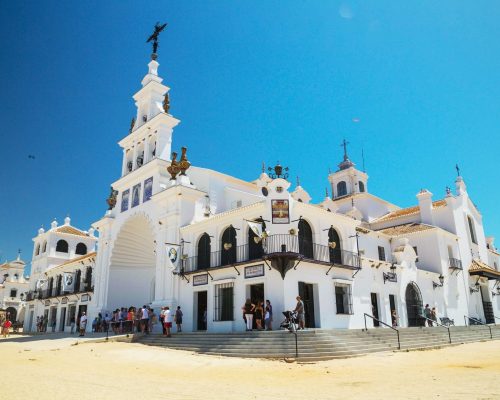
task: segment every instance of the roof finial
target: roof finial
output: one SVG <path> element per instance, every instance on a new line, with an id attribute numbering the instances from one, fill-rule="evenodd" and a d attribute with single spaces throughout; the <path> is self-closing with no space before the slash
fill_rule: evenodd
<path id="1" fill-rule="evenodd" d="M 328 187 L 326 187 L 325 190 L 325 197 L 328 198 L 329 196 Z"/>
<path id="2" fill-rule="evenodd" d="M 151 42 L 152 42 L 153 52 L 151 56 L 152 60 L 156 60 L 157 56 L 158 40 L 159 34 L 164 30 L 167 25 L 167 23 L 166 23 L 162 25 L 158 22 L 157 22 L 154 28 L 154 31 L 152 35 L 148 38 L 146 43 Z"/>
<path id="3" fill-rule="evenodd" d="M 457 172 L 457 176 L 460 177 L 460 169 L 457 163 L 455 167 L 455 168 Z"/>
<path id="4" fill-rule="evenodd" d="M 300 179 L 298 175 L 296 177 L 296 182 L 298 188 L 300 185 Z"/>
<path id="5" fill-rule="evenodd" d="M 20 261 L 21 259 L 21 249 L 18 249 L 18 253 L 17 260 Z"/>
<path id="6" fill-rule="evenodd" d="M 262 165 L 262 173 L 265 173 L 265 163 L 263 160 Z"/>
<path id="7" fill-rule="evenodd" d="M 346 141 L 344 137 L 342 144 L 341 143 L 341 147 L 345 148 L 344 149 L 344 161 L 347 161 L 348 160 L 347 149 L 347 145 L 350 143 Z"/>

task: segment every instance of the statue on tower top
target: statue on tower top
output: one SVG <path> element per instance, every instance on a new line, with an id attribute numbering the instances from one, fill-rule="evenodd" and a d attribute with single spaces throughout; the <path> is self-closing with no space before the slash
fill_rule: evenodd
<path id="1" fill-rule="evenodd" d="M 151 57 L 155 61 L 157 57 L 158 41 L 159 34 L 164 30 L 167 25 L 167 23 L 166 23 L 162 25 L 158 22 L 157 22 L 154 28 L 154 31 L 152 35 L 147 39 L 146 43 L 152 42 L 153 50 Z"/>

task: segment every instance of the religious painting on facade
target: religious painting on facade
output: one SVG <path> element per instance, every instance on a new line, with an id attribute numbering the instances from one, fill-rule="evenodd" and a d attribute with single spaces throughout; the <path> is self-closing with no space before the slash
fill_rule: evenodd
<path id="1" fill-rule="evenodd" d="M 139 185 L 135 185 L 132 190 L 132 203 L 131 208 L 136 206 L 139 205 L 140 201 L 140 194 L 141 184 L 137 184 Z"/>
<path id="2" fill-rule="evenodd" d="M 271 200 L 272 214 L 272 224 L 289 224 L 289 200 Z"/>
<path id="3" fill-rule="evenodd" d="M 121 210 L 121 212 L 128 211 L 129 199 L 130 190 L 128 189 L 122 193 Z"/>
<path id="4" fill-rule="evenodd" d="M 153 184 L 153 177 L 150 177 L 144 181 L 144 186 L 143 203 L 149 200 L 150 200 L 151 196 L 152 196 Z"/>

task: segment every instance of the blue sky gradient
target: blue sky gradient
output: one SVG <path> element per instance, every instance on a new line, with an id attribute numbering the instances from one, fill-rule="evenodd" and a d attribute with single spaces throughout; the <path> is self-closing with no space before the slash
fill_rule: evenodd
<path id="1" fill-rule="evenodd" d="M 174 133 L 173 149 L 187 145 L 190 162 L 252 181 L 259 175 L 262 161 L 272 165 L 279 159 L 317 202 L 323 200 L 329 166 L 334 170 L 342 158 L 341 142 L 344 137 L 350 142 L 349 155 L 361 168 L 363 148 L 370 192 L 403 207 L 416 204 L 415 194 L 424 187 L 433 192 L 435 200 L 443 197 L 446 185 L 454 187 L 455 163 L 459 164 L 472 198 L 482 213 L 487 234 L 499 236 L 498 177 L 500 86 L 500 3 L 492 1 L 376 1 L 185 1 L 142 2 L 117 0 L 76 2 L 44 1 L 3 2 L 0 17 L 0 108 L 1 132 L 0 260 L 12 259 L 21 247 L 25 261 L 32 258 L 32 240 L 41 224 L 47 229 L 55 216 L 61 224 L 68 213 L 74 225 L 85 230 L 105 213 L 110 183 L 119 178 L 122 154 L 116 142 L 126 135 L 135 109 L 131 96 L 140 88 L 151 50 L 145 41 L 157 21 L 170 23 L 161 38 L 159 52 L 160 74 L 171 89 L 171 113 L 182 121 Z"/>

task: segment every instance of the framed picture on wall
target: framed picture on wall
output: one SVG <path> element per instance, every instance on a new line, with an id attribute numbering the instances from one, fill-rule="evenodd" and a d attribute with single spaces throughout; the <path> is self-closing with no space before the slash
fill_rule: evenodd
<path id="1" fill-rule="evenodd" d="M 153 187 L 153 177 L 150 177 L 144 181 L 144 185 L 143 202 L 149 201 L 152 195 Z"/>
<path id="2" fill-rule="evenodd" d="M 272 214 L 272 224 L 287 224 L 290 222 L 289 217 L 289 200 L 271 200 Z"/>
<path id="3" fill-rule="evenodd" d="M 130 190 L 128 189 L 122 193 L 121 210 L 121 212 L 128 211 L 129 201 Z"/>
<path id="4" fill-rule="evenodd" d="M 132 203 L 131 207 L 135 207 L 135 206 L 139 205 L 140 201 L 140 194 L 141 184 L 138 184 L 134 186 L 132 192 Z"/>

